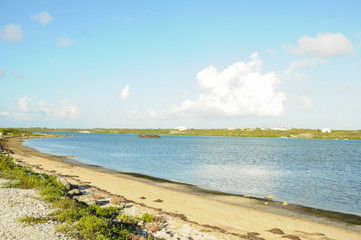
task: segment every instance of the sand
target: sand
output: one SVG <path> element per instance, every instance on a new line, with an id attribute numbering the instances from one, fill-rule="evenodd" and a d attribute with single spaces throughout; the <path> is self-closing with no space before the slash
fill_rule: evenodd
<path id="1" fill-rule="evenodd" d="M 196 188 L 181 184 L 155 181 L 148 179 L 131 176 L 124 174 L 108 172 L 103 169 L 92 168 L 61 161 L 59 157 L 40 153 L 34 150 L 21 145 L 19 139 L 11 138 L 6 141 L 6 148 L 12 151 L 12 156 L 23 164 L 36 168 L 48 173 L 66 176 L 69 181 L 80 181 L 107 191 L 113 194 L 124 196 L 125 198 L 138 204 L 143 204 L 147 207 L 166 213 L 179 214 L 179 221 L 186 221 L 191 222 L 221 238 L 236 239 L 247 235 L 250 240 L 252 235 L 269 240 L 292 239 L 326 240 L 330 239 L 349 240 L 361 240 L 361 227 L 333 220 L 308 215 L 298 211 L 294 211 L 291 206 L 283 206 L 279 203 L 263 201 L 245 197 L 210 194 L 205 193 Z"/>

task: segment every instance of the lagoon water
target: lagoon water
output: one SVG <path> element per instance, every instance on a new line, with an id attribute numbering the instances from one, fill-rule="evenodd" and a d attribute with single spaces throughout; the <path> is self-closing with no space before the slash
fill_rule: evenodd
<path id="1" fill-rule="evenodd" d="M 71 133 L 75 137 L 39 139 L 27 140 L 24 144 L 28 146 L 50 154 L 73 156 L 77 160 L 87 163 L 127 172 L 133 172 L 178 181 L 194 184 L 203 188 L 238 194 L 243 194 L 258 197 L 274 195 L 276 200 L 329 210 L 361 215 L 361 141 L 347 140 L 295 139 L 265 138 L 209 137 L 189 136 L 163 136 L 159 139 L 141 139 L 136 135 L 110 134 L 91 134 Z"/>

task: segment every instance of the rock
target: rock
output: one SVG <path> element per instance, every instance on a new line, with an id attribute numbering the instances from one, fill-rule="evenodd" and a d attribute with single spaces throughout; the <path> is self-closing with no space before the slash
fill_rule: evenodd
<path id="1" fill-rule="evenodd" d="M 159 199 L 155 199 L 154 202 L 163 202 L 163 200 Z"/>
<path id="2" fill-rule="evenodd" d="M 111 205 L 112 204 L 119 205 L 126 201 L 126 199 L 124 197 L 120 196 L 112 196 L 110 200 Z"/>
<path id="3" fill-rule="evenodd" d="M 274 228 L 266 231 L 270 232 L 274 234 L 277 234 L 284 235 L 284 232 L 280 229 L 278 228 Z"/>
<path id="4" fill-rule="evenodd" d="M 74 199 L 75 199 L 79 202 L 84 203 L 87 205 L 95 205 L 96 203 L 95 199 L 90 195 L 81 195 L 79 196 L 75 196 Z"/>
<path id="5" fill-rule="evenodd" d="M 140 236 L 138 235 L 136 235 L 132 233 L 130 233 L 129 236 L 131 240 L 139 240 L 140 238 Z"/>
<path id="6" fill-rule="evenodd" d="M 66 193 L 70 196 L 77 196 L 81 195 L 81 191 L 80 193 L 79 189 L 73 189 L 69 191 Z"/>
<path id="7" fill-rule="evenodd" d="M 66 180 L 62 178 L 59 178 L 60 183 L 64 186 L 67 191 L 69 191 L 71 188 L 71 184 Z"/>
<path id="8" fill-rule="evenodd" d="M 159 224 L 153 222 L 151 223 L 147 223 L 145 226 L 145 228 L 153 232 L 153 233 L 161 230 L 162 228 L 163 227 Z"/>
<path id="9" fill-rule="evenodd" d="M 271 199 L 269 200 L 274 199 L 274 196 L 273 195 L 271 195 L 263 197 L 266 199 Z"/>
<path id="10" fill-rule="evenodd" d="M 301 240 L 301 238 L 295 235 L 286 235 L 281 238 L 285 238 L 293 240 Z"/>

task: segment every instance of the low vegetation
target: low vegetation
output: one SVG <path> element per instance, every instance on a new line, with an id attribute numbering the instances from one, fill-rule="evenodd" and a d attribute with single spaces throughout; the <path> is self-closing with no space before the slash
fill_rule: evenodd
<path id="1" fill-rule="evenodd" d="M 348 139 L 361 140 L 361 130 L 332 130 L 331 133 L 324 133 L 319 129 L 304 129 L 296 128 L 284 130 L 278 130 L 254 128 L 223 129 L 188 129 L 183 131 L 179 131 L 175 129 L 120 129 L 122 128 L 114 129 L 104 129 L 100 128 L 92 129 L 61 129 L 39 128 L 33 128 L 29 129 L 23 129 L 40 132 L 81 132 L 102 133 L 125 134 L 145 134 L 168 135 L 178 135 L 201 136 L 214 136 L 237 137 L 260 137 L 283 138 L 303 138 L 326 139 Z"/>
<path id="2" fill-rule="evenodd" d="M 21 188 L 37 188 L 43 200 L 51 204 L 56 210 L 46 217 L 37 217 L 27 216 L 18 220 L 30 224 L 46 223 L 49 219 L 63 223 L 57 227 L 57 231 L 63 232 L 79 239 L 130 239 L 130 232 L 134 231 L 140 219 L 146 222 L 154 221 L 154 217 L 149 214 L 145 214 L 140 218 L 119 214 L 119 207 L 114 207 L 102 208 L 97 205 L 92 205 L 86 206 L 82 204 L 78 203 L 66 196 L 65 188 L 61 182 L 56 177 L 43 174 L 36 173 L 30 170 L 30 168 L 15 164 L 12 157 L 0 154 L 0 178 L 4 178 L 13 180 L 2 187 Z M 147 239 L 152 239 L 151 236 Z"/>

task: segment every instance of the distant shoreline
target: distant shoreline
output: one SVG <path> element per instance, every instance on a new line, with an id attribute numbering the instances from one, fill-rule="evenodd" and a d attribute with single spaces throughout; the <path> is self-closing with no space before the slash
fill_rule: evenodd
<path id="1" fill-rule="evenodd" d="M 170 129 L 130 129 L 126 128 L 108 129 L 104 128 L 88 129 L 70 129 L 40 128 L 28 128 L 23 130 L 42 132 L 62 132 L 85 133 L 102 133 L 125 134 L 141 134 L 164 135 L 177 135 L 200 136 L 209 136 L 232 137 L 259 137 L 282 138 L 318 139 L 328 139 L 361 140 L 361 130 L 330 130 L 330 132 L 324 132 L 320 129 L 301 129 L 297 128 L 291 129 L 277 130 L 257 128 L 219 129 L 188 129 L 184 130 Z"/>

